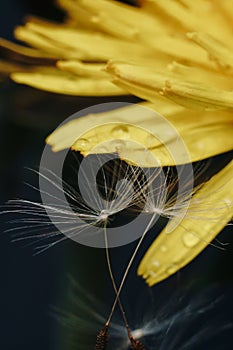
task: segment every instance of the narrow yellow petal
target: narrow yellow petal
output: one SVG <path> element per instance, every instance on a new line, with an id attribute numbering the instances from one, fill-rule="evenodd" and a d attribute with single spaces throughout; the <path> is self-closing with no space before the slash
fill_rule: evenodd
<path id="1" fill-rule="evenodd" d="M 39 68 L 35 71 L 31 72 L 16 72 L 11 74 L 11 79 L 16 82 L 21 84 L 25 84 L 33 87 L 47 91 L 61 94 L 65 94 L 79 96 L 95 96 L 118 95 L 122 95 L 126 93 L 106 79 L 93 79 L 81 78 L 71 74 L 54 69 Z"/>
<path id="2" fill-rule="evenodd" d="M 180 62 L 198 65 L 199 66 L 208 67 L 212 65 L 205 51 L 189 42 L 186 38 L 175 37 L 171 34 L 165 35 L 163 34 L 159 35 L 159 41 L 157 36 L 150 35 L 146 39 L 146 43 L 153 48 L 162 53 L 167 55 L 173 60 L 177 60 Z M 154 62 L 154 68 L 157 68 L 156 62 Z"/>
<path id="3" fill-rule="evenodd" d="M 71 0 L 56 0 L 56 2 L 61 9 L 65 10 L 66 13 L 68 17 L 64 22 L 72 27 L 80 28 L 91 30 L 95 30 L 96 28 L 96 24 L 90 19 L 93 17 L 91 13 L 80 6 L 79 2 Z"/>
<path id="4" fill-rule="evenodd" d="M 150 247 L 143 258 L 138 269 L 138 274 L 144 277 L 147 283 L 151 286 L 165 279 L 176 272 L 197 257 L 201 252 L 218 234 L 232 218 L 233 200 L 233 161 L 205 184 L 194 196 L 191 203 L 200 200 L 200 212 L 205 206 L 209 208 L 208 212 L 204 212 L 201 214 L 207 217 L 202 220 L 198 220 L 190 219 L 188 216 L 182 220 L 178 227 L 175 228 L 173 232 L 167 233 L 166 228 L 162 231 L 158 237 Z"/>
<path id="5" fill-rule="evenodd" d="M 99 1 L 90 0 L 76 1 L 76 11 L 85 11 L 91 15 L 90 20 L 99 30 L 110 34 L 117 37 L 132 41 L 137 40 L 143 40 L 151 31 L 153 29 L 154 34 L 167 30 L 160 23 L 157 18 L 152 16 L 142 8 L 139 8 L 118 2 L 114 1 L 98 0 Z"/>
<path id="6" fill-rule="evenodd" d="M 215 60 L 218 64 L 220 66 L 224 68 L 229 68 L 233 69 L 233 55 L 231 49 L 230 49 L 225 45 L 223 43 L 216 40 L 209 35 L 202 33 L 192 32 L 194 33 L 188 33 L 187 36 L 190 40 L 192 40 L 202 47 L 208 52 L 210 59 Z"/>
<path id="7" fill-rule="evenodd" d="M 202 83 L 183 81 L 168 72 L 163 73 L 155 71 L 149 67 L 132 65 L 114 62 L 110 62 L 105 69 L 114 77 L 113 82 L 120 85 L 123 87 L 126 82 L 125 88 L 129 87 L 127 91 L 131 92 L 130 86 L 134 86 L 134 93 L 143 98 L 148 99 L 152 102 L 156 101 L 157 93 L 159 93 L 175 102 L 184 106 L 190 109 L 203 110 L 211 110 L 220 109 L 233 110 L 233 92 L 231 91 L 223 90 L 206 85 Z M 140 93 L 136 93 L 138 87 Z"/>
<path id="8" fill-rule="evenodd" d="M 12 63 L 5 60 L 0 60 L 0 74 L 4 76 L 9 76 L 10 73 L 18 71 L 18 72 L 20 71 L 24 72 L 25 71 L 30 71 L 30 68 L 27 66 L 15 63 Z"/>
<path id="9" fill-rule="evenodd" d="M 142 154 L 144 155 L 143 166 L 151 167 L 155 166 L 154 159 L 156 159 L 163 165 L 171 165 L 187 163 L 189 161 L 197 161 L 221 153 L 228 151 L 233 149 L 233 118 L 232 114 L 222 112 L 218 114 L 207 112 L 198 113 L 185 110 L 172 104 L 166 106 L 163 100 L 158 99 L 157 104 L 152 105 L 148 103 L 133 105 L 107 112 L 89 115 L 74 120 L 54 131 L 47 140 L 55 152 L 72 146 L 73 149 L 79 151 L 85 156 L 91 153 L 111 153 L 117 151 L 122 159 L 128 160 L 132 163 L 142 166 Z M 187 154 L 180 152 L 174 160 L 172 153 L 178 143 L 179 137 L 184 143 L 190 157 L 187 161 Z M 165 112 L 165 118 L 157 119 L 152 109 Z M 145 157 L 145 150 L 147 150 L 153 155 L 152 159 Z M 127 129 L 127 133 L 116 132 L 122 127 Z"/>
<path id="10" fill-rule="evenodd" d="M 107 79 L 106 74 L 103 70 L 105 66 L 104 64 L 98 63 L 100 64 L 94 63 L 84 63 L 80 61 L 69 60 L 67 61 L 58 61 L 57 63 L 57 67 L 62 70 L 81 76 L 85 77 L 94 78 Z"/>
<path id="11" fill-rule="evenodd" d="M 230 30 L 232 31 L 233 29 L 233 5 L 232 0 L 220 0 L 222 1 L 215 0 L 215 5 L 217 6 L 218 10 L 218 11 L 223 17 L 225 21 L 228 25 Z"/>
<path id="12" fill-rule="evenodd" d="M 152 96 L 151 100 L 153 103 L 153 96 L 157 97 L 156 92 L 158 93 L 162 91 L 166 77 L 162 74 L 153 72 L 153 78 L 151 78 L 151 69 L 143 66 L 137 66 L 115 61 L 109 61 L 106 67 L 106 71 L 112 74 L 114 83 L 129 86 L 129 93 L 130 91 L 130 86 L 133 86 L 135 88 L 139 88 L 141 92 L 145 93 L 145 95 L 138 94 L 138 96 L 150 100 L 149 96 Z M 151 86 L 152 80 L 153 82 L 153 86 Z"/>
<path id="13" fill-rule="evenodd" d="M 219 90 L 203 84 L 174 81 L 168 80 L 162 90 L 162 95 L 172 100 L 173 101 L 186 107 L 189 109 L 204 110 L 208 111 L 215 110 L 233 110 L 233 91 Z"/>
<path id="14" fill-rule="evenodd" d="M 47 40 L 46 38 L 39 35 L 29 30 L 25 27 L 17 27 L 15 30 L 14 34 L 17 39 L 24 42 L 33 47 L 42 51 L 43 52 L 48 53 L 56 57 L 61 58 L 66 58 L 67 54 L 66 50 L 65 49 L 56 45 L 52 42 Z"/>
<path id="15" fill-rule="evenodd" d="M 121 4 L 114 2 L 102 0 L 97 1 L 89 0 L 84 1 L 79 1 L 82 7 L 88 11 L 93 14 L 92 20 L 95 24 L 96 22 L 100 28 L 109 33 L 117 37 L 121 37 L 129 39 L 136 39 L 138 32 L 135 27 L 135 22 L 128 23 L 125 20 L 121 21 L 121 18 L 125 18 L 130 19 L 134 14 L 134 10 L 137 10 L 132 7 Z"/>
<path id="16" fill-rule="evenodd" d="M 116 59 L 121 58 L 137 62 L 145 62 L 154 60 L 153 53 L 154 55 L 155 50 L 143 46 L 138 43 L 129 42 L 109 36 L 104 33 L 86 31 L 68 27 L 69 26 L 50 25 L 46 26 L 42 24 L 34 22 L 27 22 L 26 27 L 19 27 L 16 30 L 16 34 L 17 38 L 26 42 L 32 46 L 39 47 L 44 51 L 48 50 L 56 54 L 61 58 L 76 59 L 88 61 L 106 61 L 114 57 Z"/>
<path id="17" fill-rule="evenodd" d="M 26 63 L 31 63 L 38 64 L 38 62 L 46 64 L 50 63 L 51 64 L 55 61 L 55 57 L 51 54 L 49 53 L 45 53 L 35 49 L 26 47 L 13 43 L 2 38 L 0 38 L 0 51 L 4 53 L 7 56 L 14 60 L 19 61 Z"/>
<path id="18" fill-rule="evenodd" d="M 186 4 L 182 4 L 182 1 L 172 0 L 156 1 L 158 0 L 145 0 L 146 3 L 147 1 L 153 5 L 151 8 L 154 13 L 158 15 L 165 14 L 164 23 L 166 25 L 176 25 L 175 24 L 179 26 L 180 31 L 201 31 L 206 32 L 212 35 L 218 39 L 225 38 L 230 41 L 232 36 L 228 26 L 224 20 L 223 16 L 219 15 L 218 10 L 213 1 L 195 1 L 196 5 L 191 4 L 190 5 L 191 1 L 186 1 Z"/>
<path id="19" fill-rule="evenodd" d="M 175 78 L 185 81 L 191 81 L 195 83 L 199 83 L 206 84 L 208 81 L 208 85 L 215 86 L 222 89 L 227 90 L 231 90 L 233 86 L 233 80 L 229 79 L 229 70 L 217 70 L 206 69 L 201 67 L 189 66 L 181 64 L 175 61 L 171 62 L 167 68 L 173 74 Z"/>

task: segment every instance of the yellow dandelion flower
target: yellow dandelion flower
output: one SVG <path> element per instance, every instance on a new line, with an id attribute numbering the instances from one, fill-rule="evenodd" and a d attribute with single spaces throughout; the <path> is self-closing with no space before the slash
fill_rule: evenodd
<path id="1" fill-rule="evenodd" d="M 0 50 L 1 54 L 0 69 L 2 75 L 9 75 L 13 81 L 51 92 L 71 95 L 102 96 L 132 94 L 146 101 L 141 104 L 160 113 L 171 123 L 184 142 L 190 155 L 190 161 L 195 162 L 233 149 L 233 46 L 232 42 L 233 0 L 227 0 L 163 0 L 144 0 L 136 7 L 109 0 L 57 0 L 59 6 L 66 11 L 67 17 L 64 23 L 55 23 L 30 17 L 24 26 L 17 27 L 14 36 L 28 46 L 13 44 L 3 39 L 0 40 Z M 232 162 L 195 193 L 195 198 L 206 197 L 206 201 L 224 203 L 225 216 L 217 220 L 210 220 L 197 227 L 189 217 L 185 218 L 170 236 L 164 230 L 149 250 L 139 266 L 139 274 L 143 275 L 150 285 L 160 281 L 176 271 L 197 256 L 231 219 L 233 194 L 232 189 Z M 141 130 L 140 125 L 152 131 L 159 126 L 154 123 L 153 112 L 136 118 L 134 105 L 113 111 L 88 116 L 74 120 L 58 129 L 46 141 L 57 151 L 73 145 L 73 149 L 81 151 L 84 156 L 97 150 L 96 146 L 107 139 L 113 139 L 113 124 L 127 125 L 127 134 L 117 136 L 125 141 L 139 139 L 146 149 L 148 142 L 148 135 Z M 160 161 L 160 165 L 174 165 L 186 163 L 181 153 L 175 162 L 167 150 L 163 143 L 156 140 L 151 151 Z M 138 162 L 139 157 L 135 149 L 126 148 L 120 150 L 120 156 L 124 159 L 131 159 L 134 164 Z M 160 133 L 164 135 L 165 145 L 171 141 L 172 135 L 168 135 L 165 126 L 161 126 Z M 154 257 L 159 257 L 160 265 L 152 269 Z M 91 142 L 74 142 L 80 137 Z M 114 151 L 110 143 L 107 152 Z M 149 167 L 154 165 L 149 161 L 145 164 Z M 160 247 L 166 247 L 166 253 Z M 190 239 L 184 243 L 185 237 Z M 139 128 L 132 127 L 136 124 Z"/>

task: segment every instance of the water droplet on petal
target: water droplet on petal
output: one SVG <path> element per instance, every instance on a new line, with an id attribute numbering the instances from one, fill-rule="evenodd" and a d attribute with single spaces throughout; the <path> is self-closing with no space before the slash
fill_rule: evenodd
<path id="1" fill-rule="evenodd" d="M 129 128 L 127 126 L 123 125 L 119 125 L 115 127 L 112 130 L 112 135 L 116 138 L 126 138 L 129 134 Z"/>
<path id="2" fill-rule="evenodd" d="M 94 23 L 99 23 L 100 21 L 100 17 L 98 16 L 92 16 L 91 18 L 91 22 Z"/>
<path id="3" fill-rule="evenodd" d="M 230 198 L 226 198 L 225 201 L 226 205 L 228 206 L 232 206 L 232 200 Z"/>
<path id="4" fill-rule="evenodd" d="M 125 141 L 121 140 L 117 140 L 114 145 L 115 145 L 115 150 L 116 152 L 120 152 L 122 149 L 126 147 L 126 145 Z"/>
<path id="5" fill-rule="evenodd" d="M 99 147 L 98 148 L 98 152 L 103 153 L 108 153 L 108 150 L 106 146 L 101 146 Z"/>
<path id="6" fill-rule="evenodd" d="M 191 232 L 186 233 L 183 237 L 183 242 L 186 247 L 191 248 L 195 246 L 200 240 L 200 238 Z"/>
<path id="7" fill-rule="evenodd" d="M 150 271 L 149 274 L 150 277 L 156 277 L 157 275 L 157 273 L 153 271 Z"/>
<path id="8" fill-rule="evenodd" d="M 161 252 L 165 252 L 164 253 L 168 250 L 167 246 L 163 245 L 162 244 L 160 248 Z"/>
<path id="9" fill-rule="evenodd" d="M 152 263 L 153 266 L 158 267 L 160 266 L 160 262 L 157 260 L 153 260 Z"/>
<path id="10" fill-rule="evenodd" d="M 75 146 L 80 150 L 85 150 L 88 146 L 89 142 L 90 141 L 84 138 L 81 138 L 79 139 L 75 142 Z"/>

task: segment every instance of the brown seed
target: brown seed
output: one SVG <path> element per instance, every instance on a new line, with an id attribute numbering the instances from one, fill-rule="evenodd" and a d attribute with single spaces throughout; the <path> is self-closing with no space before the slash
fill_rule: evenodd
<path id="1" fill-rule="evenodd" d="M 135 350 L 146 350 L 145 346 L 144 345 L 140 340 L 136 340 L 132 337 L 130 338 L 131 344 L 131 348 Z"/>
<path id="2" fill-rule="evenodd" d="M 106 350 L 107 348 L 109 338 L 108 327 L 106 324 L 103 329 L 98 333 L 96 341 L 95 350 Z"/>

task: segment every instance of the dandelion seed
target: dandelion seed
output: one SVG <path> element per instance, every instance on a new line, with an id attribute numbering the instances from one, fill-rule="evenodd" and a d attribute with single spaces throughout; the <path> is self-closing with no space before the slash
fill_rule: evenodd
<path id="1" fill-rule="evenodd" d="M 90 228 L 94 228 L 97 232 L 103 232 L 105 241 L 106 255 L 107 262 L 111 280 L 116 294 L 116 302 L 120 307 L 126 328 L 133 348 L 137 349 L 142 346 L 139 341 L 136 341 L 133 337 L 130 330 L 123 307 L 120 300 L 111 267 L 108 246 L 107 227 L 112 216 L 137 205 L 139 198 L 143 194 L 140 188 L 144 186 L 140 184 L 143 180 L 142 171 L 140 168 L 131 166 L 121 161 L 115 159 L 112 163 L 106 162 L 100 168 L 95 179 L 100 182 L 93 184 L 85 171 L 83 175 L 82 189 L 75 190 L 68 182 L 62 181 L 62 187 L 57 183 L 58 177 L 48 169 L 41 174 L 43 180 L 47 182 L 51 188 L 55 189 L 56 194 L 41 190 L 50 200 L 49 204 L 35 203 L 23 200 L 19 201 L 11 201 L 7 204 L 15 209 L 9 209 L 18 214 L 29 215 L 29 219 L 23 218 L 23 226 L 16 228 L 16 230 L 26 232 L 25 236 L 16 238 L 13 240 L 25 240 L 29 238 L 33 238 L 33 234 L 36 229 L 33 225 L 37 225 L 37 229 L 51 228 L 51 224 L 62 226 L 64 230 L 63 233 L 70 238 L 74 238 L 81 233 L 89 234 Z M 103 349 L 107 347 L 108 339 L 108 330 L 111 318 L 111 316 L 97 336 L 96 345 L 96 349 Z M 50 247 L 65 239 L 65 236 L 57 240 L 59 232 L 53 231 L 48 233 L 37 234 L 38 241 L 48 238 L 55 238 L 55 240 L 47 245 L 37 247 L 41 253 Z M 72 210 L 68 210 L 67 203 L 59 198 L 59 192 L 64 192 L 67 199 Z M 101 164 L 99 157 L 97 157 L 97 161 Z M 113 315 L 115 307 L 111 310 Z M 89 163 L 93 166 L 93 160 Z M 50 220 L 46 217 L 48 213 Z M 56 206 L 52 201 L 55 200 Z M 94 170 L 91 167 L 89 171 Z M 85 166 L 81 171 L 85 170 Z M 82 192 L 83 187 L 85 191 Z"/>
<path id="2" fill-rule="evenodd" d="M 96 350 L 107 349 L 109 337 L 109 329 L 117 304 L 119 305 L 131 348 L 141 350 L 146 348 L 139 338 L 141 332 L 131 331 L 123 306 L 120 299 L 120 294 L 132 265 L 145 237 L 160 216 L 170 219 L 174 217 L 182 217 L 188 206 L 194 192 L 189 193 L 189 178 L 180 195 L 176 195 L 177 181 L 170 178 L 169 170 L 164 174 L 163 168 L 146 169 L 130 165 L 116 158 L 110 159 L 103 155 L 104 162 L 99 155 L 89 161 L 86 157 L 84 165 L 81 169 L 81 181 L 76 188 L 62 179 L 62 188 L 59 184 L 57 176 L 49 170 L 41 174 L 43 180 L 57 191 L 51 193 L 42 190 L 52 203 L 47 204 L 35 203 L 24 201 L 15 201 L 11 202 L 15 207 L 14 211 L 23 214 L 29 214 L 29 219 L 25 220 L 21 230 L 32 230 L 30 237 L 33 238 L 33 225 L 37 224 L 39 228 L 45 227 L 50 228 L 52 223 L 63 228 L 62 234 L 75 240 L 82 234 L 88 236 L 91 229 L 99 236 L 101 232 L 103 236 L 102 246 L 105 247 L 107 264 L 114 291 L 116 296 L 109 315 L 103 327 L 97 335 L 96 344 Z M 126 268 L 119 286 L 116 285 L 109 254 L 109 237 L 108 233 L 114 221 L 113 216 L 132 210 L 137 216 L 139 212 L 150 216 L 140 235 L 141 236 Z M 65 239 L 64 235 L 57 241 L 57 236 L 61 233 L 55 230 L 47 234 L 44 232 L 36 236 L 41 240 L 47 237 L 56 239 L 51 243 L 39 247 L 39 252 L 43 251 Z M 192 232 L 188 232 L 183 239 L 184 244 L 193 246 L 195 237 Z M 174 273 L 177 269 L 176 264 L 170 264 L 166 271 L 169 275 Z M 156 264 L 152 262 L 153 268 L 150 272 L 150 277 L 156 278 L 156 274 L 153 269 L 161 265 L 156 259 Z M 59 198 L 59 192 L 64 193 L 66 200 Z M 116 229 L 119 233 L 122 229 L 122 225 Z M 75 177 L 77 177 L 77 168 L 74 168 Z M 26 235 L 18 239 L 26 239 Z M 92 160 L 97 159 L 97 164 Z M 47 218 L 48 213 L 51 222 Z M 56 206 L 52 201 L 55 200 Z"/>
<path id="3" fill-rule="evenodd" d="M 108 327 L 106 324 L 102 330 L 101 330 L 97 336 L 95 349 L 98 350 L 103 350 L 107 349 L 107 345 L 109 340 Z"/>
<path id="4" fill-rule="evenodd" d="M 46 195 L 47 203 L 39 203 L 26 200 L 11 200 L 7 203 L 5 212 L 12 212 L 23 219 L 15 219 L 19 224 L 21 220 L 23 225 L 10 229 L 10 231 L 20 231 L 13 239 L 20 240 L 31 238 L 55 237 L 55 244 L 65 239 L 66 237 L 74 239 L 80 235 L 89 234 L 90 229 L 94 228 L 93 232 L 97 231 L 96 235 L 103 231 L 104 224 L 108 226 L 115 216 L 134 206 L 138 199 L 138 195 L 134 187 L 141 175 L 141 170 L 134 168 L 119 160 L 120 159 L 109 162 L 109 156 L 105 165 L 101 169 L 99 157 L 90 159 L 88 165 L 93 167 L 94 160 L 100 168 L 96 181 L 92 185 L 89 175 L 93 169 L 91 167 L 81 176 L 82 186 L 82 192 L 75 180 L 73 185 L 64 180 L 60 181 L 55 173 L 49 170 L 44 169 L 40 175 L 46 185 L 44 188 L 40 188 L 40 193 Z M 78 171 L 76 166 L 73 170 L 72 177 L 76 178 Z M 62 229 L 60 233 L 58 229 L 51 229 L 55 225 Z M 42 233 L 35 234 L 39 229 Z M 29 232 L 35 233 L 30 237 Z M 61 236 L 58 241 L 56 236 Z M 45 233 L 52 230 L 54 232 Z M 65 238 L 61 233 L 65 233 Z M 63 198 L 60 194 L 64 194 Z"/>

